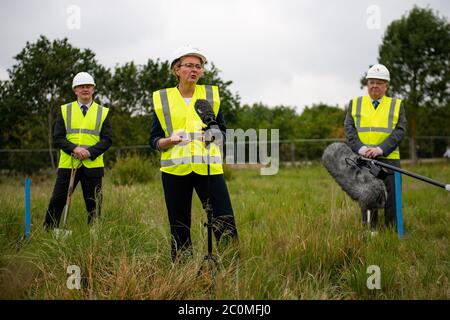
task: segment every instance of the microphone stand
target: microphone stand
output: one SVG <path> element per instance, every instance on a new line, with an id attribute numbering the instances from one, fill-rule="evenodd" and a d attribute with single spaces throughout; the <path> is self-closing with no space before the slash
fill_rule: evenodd
<path id="1" fill-rule="evenodd" d="M 207 221 L 204 225 L 207 229 L 207 237 L 208 253 L 204 257 L 202 264 L 200 268 L 199 273 L 200 274 L 205 264 L 212 273 L 213 278 L 215 278 L 215 272 L 218 268 L 219 264 L 217 256 L 213 254 L 212 249 L 213 219 L 213 210 L 211 202 L 211 197 L 210 174 L 210 154 L 209 145 L 215 140 L 213 135 L 211 141 L 205 141 L 205 147 L 207 154 L 207 197 L 206 202 L 203 203 L 203 208 L 206 212 L 207 216 Z M 210 130 L 209 124 L 205 131 Z"/>
<path id="2" fill-rule="evenodd" d="M 444 189 L 450 192 L 450 184 L 446 184 L 429 178 L 424 176 L 419 175 L 403 169 L 384 163 L 377 160 L 363 157 L 358 157 L 356 163 L 356 164 L 368 167 L 370 171 L 374 176 L 378 177 L 384 175 L 380 168 L 385 168 L 411 177 L 436 186 Z"/>
<path id="3" fill-rule="evenodd" d="M 377 178 L 384 179 L 389 172 L 385 169 L 388 169 L 398 173 L 398 177 L 401 174 L 409 176 L 413 178 L 444 189 L 450 192 L 450 184 L 446 184 L 414 173 L 391 165 L 384 163 L 374 159 L 365 158 L 360 156 L 361 157 L 356 158 L 356 165 L 361 168 L 363 166 L 368 168 L 370 173 Z M 400 209 L 397 213 L 397 230 L 399 237 L 403 237 L 402 212 L 400 203 Z M 399 191 L 395 190 L 401 194 L 401 189 L 397 190 Z M 370 212 L 368 212 L 368 217 L 370 220 Z"/>

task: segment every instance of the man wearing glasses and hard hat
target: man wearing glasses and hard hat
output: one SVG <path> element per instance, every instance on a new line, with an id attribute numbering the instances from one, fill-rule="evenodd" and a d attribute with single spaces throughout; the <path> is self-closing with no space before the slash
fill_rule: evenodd
<path id="1" fill-rule="evenodd" d="M 232 205 L 223 173 L 221 149 L 214 143 L 210 143 L 207 151 L 202 132 L 203 125 L 194 108 L 198 100 L 207 100 L 213 112 L 221 132 L 219 139 L 224 139 L 226 130 L 224 117 L 220 104 L 220 100 L 218 87 L 213 85 L 198 85 L 197 83 L 203 74 L 206 61 L 205 55 L 197 48 L 187 45 L 176 49 L 170 62 L 170 68 L 177 81 L 177 87 L 158 90 L 153 93 L 154 114 L 150 140 L 150 146 L 161 152 L 161 162 L 162 180 L 172 237 L 171 252 L 172 260 L 176 260 L 178 253 L 182 252 L 192 254 L 192 243 L 190 233 L 192 196 L 194 188 L 204 206 L 208 199 L 208 193 L 211 194 L 210 204 L 213 210 L 214 226 L 214 232 L 218 245 L 222 239 L 227 243 L 237 243 L 237 232 Z M 204 157 L 208 152 L 210 155 L 211 162 L 209 171 Z"/>

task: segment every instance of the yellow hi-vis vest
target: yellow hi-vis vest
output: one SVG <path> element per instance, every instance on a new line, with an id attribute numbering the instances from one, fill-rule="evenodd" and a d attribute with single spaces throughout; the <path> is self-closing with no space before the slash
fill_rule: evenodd
<path id="1" fill-rule="evenodd" d="M 203 85 L 196 85 L 195 90 L 189 105 L 187 105 L 184 99 L 176 87 L 163 89 L 153 93 L 153 102 L 156 115 L 165 133 L 165 137 L 170 137 L 174 131 L 184 129 L 191 141 L 184 145 L 174 145 L 165 150 L 161 151 L 161 171 L 170 174 L 182 176 L 194 172 L 201 175 L 207 175 L 207 165 L 209 157 L 210 175 L 223 174 L 222 163 L 222 156 L 220 147 L 213 143 L 209 144 L 208 151 L 205 147 L 205 143 L 200 140 L 200 136 L 205 125 L 196 112 L 194 106 L 197 99 L 207 99 L 212 107 L 215 115 L 217 116 L 220 106 L 220 100 L 217 86 Z"/>
<path id="2" fill-rule="evenodd" d="M 62 116 L 65 124 L 67 140 L 77 145 L 78 146 L 87 148 L 94 145 L 100 141 L 100 134 L 103 123 L 108 113 L 109 109 L 98 105 L 96 102 L 93 102 L 84 116 L 77 101 L 61 106 Z M 104 167 L 103 153 L 94 160 L 89 159 L 85 159 L 81 162 L 85 167 L 90 168 Z M 72 168 L 72 156 L 60 150 L 59 168 Z M 73 167 L 79 167 L 81 161 L 73 158 Z"/>
<path id="3" fill-rule="evenodd" d="M 359 138 L 364 145 L 371 147 L 379 146 L 392 132 L 395 128 L 398 122 L 401 100 L 384 96 L 376 109 L 373 106 L 371 96 L 365 96 L 361 97 L 354 97 L 352 101 L 352 115 Z M 398 146 L 395 150 L 385 157 L 381 156 L 380 158 L 393 159 L 401 159 Z"/>

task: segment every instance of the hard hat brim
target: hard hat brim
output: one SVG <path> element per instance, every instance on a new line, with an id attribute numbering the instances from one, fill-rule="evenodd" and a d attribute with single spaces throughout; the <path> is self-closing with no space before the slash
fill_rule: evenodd
<path id="1" fill-rule="evenodd" d="M 365 79 L 375 79 L 384 80 L 389 82 L 390 80 L 389 78 L 383 77 L 379 76 L 381 77 L 373 76 L 366 76 Z"/>
<path id="2" fill-rule="evenodd" d="M 73 89 L 78 86 L 85 85 L 93 85 L 95 88 L 95 83 L 77 83 L 79 84 L 72 85 L 72 87 Z"/>
<path id="3" fill-rule="evenodd" d="M 177 62 L 183 58 L 187 56 L 195 56 L 201 59 L 203 64 L 206 64 L 207 62 L 206 57 L 198 53 L 197 53 L 191 52 L 193 53 L 188 53 L 181 56 L 173 60 L 170 67 L 172 68 L 176 62 Z"/>

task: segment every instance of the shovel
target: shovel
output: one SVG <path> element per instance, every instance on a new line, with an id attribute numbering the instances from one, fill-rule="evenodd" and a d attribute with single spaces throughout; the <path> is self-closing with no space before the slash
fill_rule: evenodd
<path id="1" fill-rule="evenodd" d="M 66 201 L 66 203 L 63 209 L 63 224 L 62 228 L 56 228 L 53 230 L 55 238 L 58 239 L 65 239 L 72 234 L 72 230 L 68 230 L 66 227 L 67 219 L 71 201 L 72 196 L 74 187 L 74 182 L 76 174 L 76 172 L 78 168 L 74 168 L 73 159 L 74 154 L 72 154 L 71 161 L 71 173 L 68 190 Z"/>

